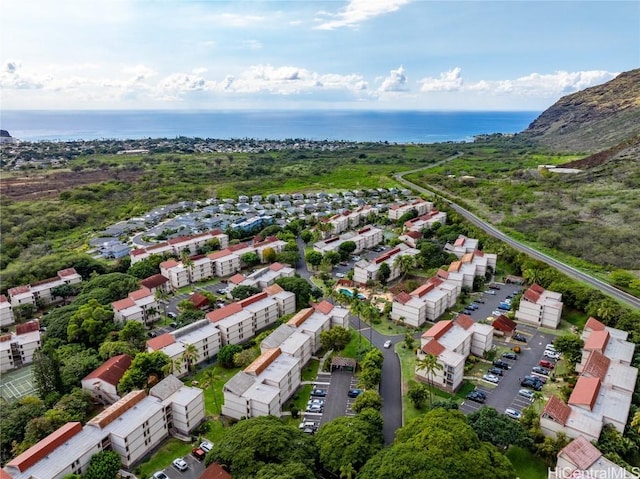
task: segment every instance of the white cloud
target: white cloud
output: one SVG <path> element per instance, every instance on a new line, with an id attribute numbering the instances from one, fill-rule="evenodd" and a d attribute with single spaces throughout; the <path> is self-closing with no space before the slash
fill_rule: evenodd
<path id="1" fill-rule="evenodd" d="M 247 48 L 253 50 L 258 50 L 263 48 L 263 47 L 262 43 L 256 40 L 247 40 L 243 42 L 243 45 Z"/>
<path id="2" fill-rule="evenodd" d="M 5 89 L 27 90 L 34 89 L 42 89 L 51 78 L 47 75 L 38 74 L 37 72 L 25 71 L 19 61 L 13 60 L 5 61 L 4 67 L 0 73 L 0 88 Z"/>
<path id="3" fill-rule="evenodd" d="M 323 11 L 317 13 L 317 17 L 328 17 L 327 19 L 321 18 L 316 19 L 321 22 L 316 29 L 331 30 L 343 27 L 356 27 L 361 23 L 377 16 L 393 12 L 409 2 L 409 0 L 350 0 L 346 7 L 334 14 Z"/>
<path id="4" fill-rule="evenodd" d="M 385 77 L 378 91 L 385 92 L 399 92 L 408 90 L 408 80 L 405 74 L 405 69 L 401 66 L 395 70 L 391 70 L 389 76 Z"/>
<path id="5" fill-rule="evenodd" d="M 441 73 L 438 78 L 425 77 L 417 82 L 421 84 L 421 91 L 425 92 L 440 91 L 455 91 L 460 90 L 463 86 L 463 80 L 461 76 L 461 68 L 457 67 L 449 71 Z"/>

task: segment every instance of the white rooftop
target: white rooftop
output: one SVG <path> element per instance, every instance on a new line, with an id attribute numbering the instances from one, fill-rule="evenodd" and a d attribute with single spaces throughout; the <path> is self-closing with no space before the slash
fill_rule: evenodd
<path id="1" fill-rule="evenodd" d="M 145 422 L 156 414 L 164 409 L 164 407 L 159 399 L 148 396 L 145 396 L 142 400 L 122 414 L 112 422 L 105 426 L 103 430 L 120 437 L 126 437 L 141 426 Z"/>

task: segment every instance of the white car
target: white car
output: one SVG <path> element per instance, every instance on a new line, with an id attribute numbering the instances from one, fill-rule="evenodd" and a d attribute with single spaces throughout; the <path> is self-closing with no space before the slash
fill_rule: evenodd
<path id="1" fill-rule="evenodd" d="M 557 352 L 553 344 L 547 344 L 545 348 L 546 351 Z"/>
<path id="2" fill-rule="evenodd" d="M 547 358 L 556 360 L 560 359 L 560 353 L 556 351 L 546 350 L 545 351 L 543 354 L 543 356 Z"/>
<path id="3" fill-rule="evenodd" d="M 154 473 L 152 477 L 154 479 L 169 479 L 167 475 L 162 471 L 158 471 Z"/>
<path id="4" fill-rule="evenodd" d="M 199 447 L 205 452 L 208 453 L 213 447 L 213 443 L 212 443 L 208 441 L 202 441 Z"/>
<path id="5" fill-rule="evenodd" d="M 517 410 L 511 408 L 507 408 L 505 411 L 505 414 L 509 417 L 515 419 L 520 419 L 522 416 L 521 412 Z"/>
<path id="6" fill-rule="evenodd" d="M 345 274 L 343 273 L 337 273 L 334 275 L 338 278 L 344 278 L 345 276 Z"/>
<path id="7" fill-rule="evenodd" d="M 491 374 L 485 374 L 483 377 L 483 379 L 487 381 L 492 383 L 497 384 L 499 383 L 500 379 L 498 376 Z"/>
<path id="8" fill-rule="evenodd" d="M 384 344 L 384 348 L 388 349 L 391 348 L 392 344 L 392 341 L 390 340 L 386 340 Z"/>
<path id="9" fill-rule="evenodd" d="M 175 468 L 182 472 L 186 471 L 188 469 L 188 465 L 184 459 L 182 458 L 176 458 L 172 463 Z"/>

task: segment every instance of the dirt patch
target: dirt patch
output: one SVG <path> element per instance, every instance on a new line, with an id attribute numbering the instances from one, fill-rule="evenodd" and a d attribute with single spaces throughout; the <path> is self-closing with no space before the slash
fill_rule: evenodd
<path id="1" fill-rule="evenodd" d="M 61 192 L 73 189 L 79 186 L 115 180 L 131 183 L 137 180 L 142 173 L 137 171 L 121 171 L 115 172 L 99 170 L 92 171 L 70 172 L 57 172 L 44 175 L 33 175 L 7 178 L 3 178 L 0 182 L 0 195 L 18 201 L 57 197 Z"/>

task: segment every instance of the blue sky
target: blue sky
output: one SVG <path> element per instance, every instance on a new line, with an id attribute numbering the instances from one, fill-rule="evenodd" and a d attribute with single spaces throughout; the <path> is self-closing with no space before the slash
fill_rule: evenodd
<path id="1" fill-rule="evenodd" d="M 611 79 L 618 73 L 640 67 L 640 1 L 470 1 L 380 0 L 325 1 L 109 0 L 2 0 L 0 22 L 0 81 L 2 109 L 215 109 L 512 110 L 544 110 L 562 96 Z"/>

